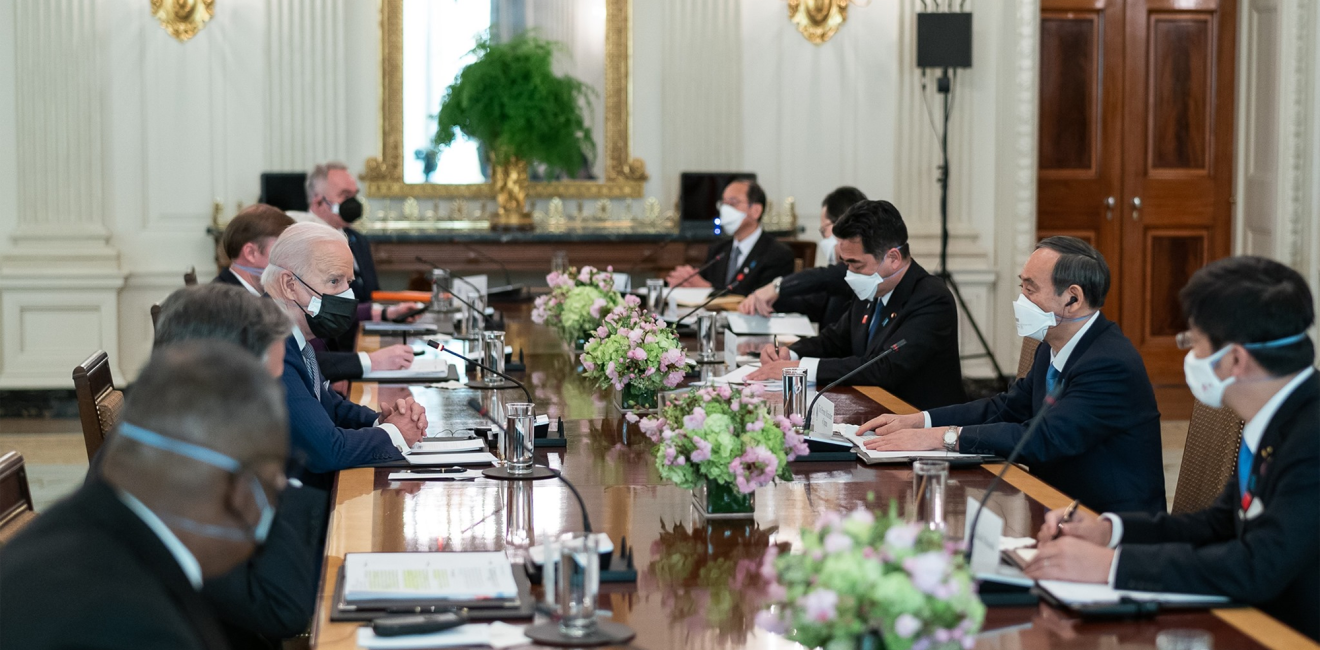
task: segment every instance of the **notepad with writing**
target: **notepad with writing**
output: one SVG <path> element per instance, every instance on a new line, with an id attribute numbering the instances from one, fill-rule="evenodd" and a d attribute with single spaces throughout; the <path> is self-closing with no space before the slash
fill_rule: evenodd
<path id="1" fill-rule="evenodd" d="M 507 558 L 503 552 L 417 553 L 352 553 L 345 556 L 344 600 L 349 603 L 392 600 L 407 601 L 456 601 L 505 600 L 518 598 L 519 589 Z"/>
<path id="2" fill-rule="evenodd" d="M 868 449 L 862 443 L 873 436 L 861 437 L 855 434 L 859 428 L 857 425 L 835 424 L 835 430 L 836 434 L 853 443 L 858 457 L 867 464 L 908 463 L 918 460 L 925 459 L 957 461 L 974 461 L 983 460 L 986 456 L 939 450 L 903 451 L 880 451 Z"/>
<path id="3" fill-rule="evenodd" d="M 447 360 L 439 357 L 417 357 L 409 368 L 398 370 L 373 370 L 363 375 L 363 381 L 392 382 L 399 382 L 444 381 L 458 378 L 457 372 Z"/>

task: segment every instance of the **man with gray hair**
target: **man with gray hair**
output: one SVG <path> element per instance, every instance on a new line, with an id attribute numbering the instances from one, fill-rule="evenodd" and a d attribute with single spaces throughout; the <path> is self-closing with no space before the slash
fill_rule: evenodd
<path id="1" fill-rule="evenodd" d="M 100 475 L 36 520 L 13 539 L 0 556 L 0 648 L 218 649 L 230 647 L 209 606 L 199 593 L 205 579 L 224 574 L 246 560 L 265 540 L 286 481 L 284 472 L 288 450 L 287 417 L 276 382 L 254 357 L 224 341 L 197 341 L 171 346 L 154 354 L 129 393 L 117 433 L 107 441 Z"/>
<path id="2" fill-rule="evenodd" d="M 1110 286 L 1110 271 L 1102 255 L 1083 239 L 1058 236 L 1042 239 L 1019 275 L 1022 291 L 1013 305 L 1019 336 L 1041 340 L 1029 374 L 995 397 L 908 415 L 885 414 L 862 425 L 860 432 L 873 431 L 878 435 L 864 443 L 867 448 L 888 451 L 943 450 L 1008 457 L 1049 397 L 1054 406 L 1045 413 L 1033 438 L 1023 448 L 1019 457 L 1036 476 L 1095 511 L 1156 513 L 1166 511 L 1158 405 L 1141 356 L 1119 327 L 1100 312 Z"/>
<path id="3" fill-rule="evenodd" d="M 309 340 L 341 336 L 353 324 L 357 303 L 349 286 L 354 277 L 351 251 L 341 234 L 324 224 L 305 222 L 288 227 L 272 247 L 262 283 L 269 296 L 282 307 L 294 325 L 293 335 L 286 340 L 284 383 L 291 424 L 292 446 L 306 454 L 308 470 L 324 474 L 346 468 L 399 460 L 425 433 L 427 422 L 424 408 L 408 397 L 383 405 L 380 413 L 350 402 L 330 389 L 320 372 Z"/>

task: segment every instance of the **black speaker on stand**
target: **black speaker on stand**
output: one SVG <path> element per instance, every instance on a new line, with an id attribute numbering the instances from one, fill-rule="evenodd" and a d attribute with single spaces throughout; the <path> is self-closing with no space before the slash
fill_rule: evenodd
<path id="1" fill-rule="evenodd" d="M 925 101 L 925 75 L 928 70 L 940 70 L 936 88 L 942 99 L 943 129 L 936 135 L 940 138 L 941 161 L 937 180 L 940 190 L 940 206 L 941 226 L 939 271 L 935 274 L 946 282 L 970 324 L 984 352 L 961 357 L 967 359 L 985 357 L 989 359 L 998 380 L 1002 382 L 1004 375 L 980 327 L 968 307 L 954 278 L 948 268 L 949 230 L 948 198 L 949 182 L 948 127 L 952 102 L 952 83 L 958 68 L 970 68 L 972 64 L 972 14 L 963 12 L 917 13 L 917 67 L 922 69 L 922 96 Z"/>

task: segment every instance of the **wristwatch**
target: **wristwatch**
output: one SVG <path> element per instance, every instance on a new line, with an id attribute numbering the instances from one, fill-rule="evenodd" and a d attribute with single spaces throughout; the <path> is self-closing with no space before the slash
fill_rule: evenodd
<path id="1" fill-rule="evenodd" d="M 945 452 L 957 452 L 959 436 L 961 427 L 951 426 L 946 429 L 943 435 L 943 444 Z"/>
<path id="2" fill-rule="evenodd" d="M 773 291 L 777 296 L 780 292 L 780 288 L 783 277 L 781 276 L 775 278 L 772 282 Z"/>

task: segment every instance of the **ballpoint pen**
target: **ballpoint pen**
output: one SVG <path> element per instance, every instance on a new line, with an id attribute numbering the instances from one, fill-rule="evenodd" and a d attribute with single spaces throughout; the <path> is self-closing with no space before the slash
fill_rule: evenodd
<path id="1" fill-rule="evenodd" d="M 1062 524 L 1070 522 L 1080 504 L 1079 500 L 1074 499 L 1066 508 L 1062 517 L 1056 526 L 1056 530 L 1053 539 L 1058 539 L 1063 533 Z"/>

